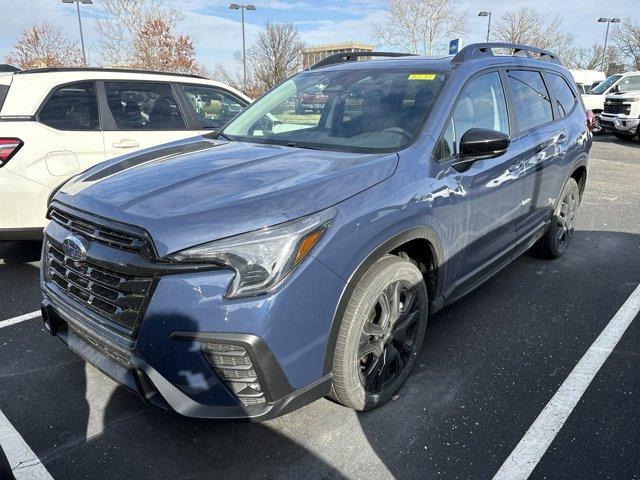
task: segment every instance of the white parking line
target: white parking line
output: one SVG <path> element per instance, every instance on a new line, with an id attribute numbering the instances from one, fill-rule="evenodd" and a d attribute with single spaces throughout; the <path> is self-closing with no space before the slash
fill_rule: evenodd
<path id="1" fill-rule="evenodd" d="M 31 319 L 41 316 L 41 310 L 36 311 L 25 314 L 6 320 L 0 321 L 0 328 L 8 327 L 8 326 L 12 325 Z"/>
<path id="2" fill-rule="evenodd" d="M 625 302 L 584 355 L 542 411 L 496 474 L 493 480 L 524 480 L 528 478 L 577 404 L 591 382 L 619 341 L 629 326 L 640 311 L 640 284 Z"/>
<path id="3" fill-rule="evenodd" d="M 0 411 L 0 443 L 6 455 L 16 480 L 53 480 L 53 478 L 35 454 L 19 434 L 8 420 L 4 414 Z"/>

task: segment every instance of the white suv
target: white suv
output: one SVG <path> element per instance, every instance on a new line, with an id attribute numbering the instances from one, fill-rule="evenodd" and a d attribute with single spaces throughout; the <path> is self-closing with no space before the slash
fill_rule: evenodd
<path id="1" fill-rule="evenodd" d="M 596 117 L 596 119 L 593 130 L 593 134 L 598 134 L 603 132 L 600 122 L 600 114 L 604 111 L 605 101 L 605 96 L 609 94 L 634 90 L 640 90 L 640 71 L 634 71 L 621 74 L 612 75 L 594 87 L 587 93 L 582 95 L 584 105 L 587 110 L 592 110 Z"/>
<path id="2" fill-rule="evenodd" d="M 204 133 L 221 127 L 248 105 L 250 99 L 231 87 L 196 76 L 125 70 L 77 69 L 40 69 L 0 74 L 0 240 L 39 238 L 45 225 L 46 203 L 51 192 L 70 177 L 101 161 L 151 146 Z"/>

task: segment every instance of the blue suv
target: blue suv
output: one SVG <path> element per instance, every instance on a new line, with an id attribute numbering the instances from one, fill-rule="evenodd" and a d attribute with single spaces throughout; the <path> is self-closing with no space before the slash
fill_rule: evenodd
<path id="1" fill-rule="evenodd" d="M 153 405 L 188 417 L 262 420 L 286 413 L 325 395 L 355 410 L 371 409 L 387 402 L 401 387 L 411 371 L 424 338 L 428 316 L 470 292 L 532 246 L 549 259 L 562 256 L 571 241 L 576 213 L 585 186 L 592 135 L 576 84 L 552 53 L 525 46 L 508 44 L 478 44 L 466 46 L 456 56 L 424 57 L 387 53 L 355 52 L 330 57 L 278 85 L 219 131 L 130 154 L 93 167 L 66 183 L 50 201 L 42 262 L 43 318 L 49 330 L 79 355 Z M 302 111 L 296 105 L 301 92 L 320 91 L 324 99 L 320 110 Z"/>

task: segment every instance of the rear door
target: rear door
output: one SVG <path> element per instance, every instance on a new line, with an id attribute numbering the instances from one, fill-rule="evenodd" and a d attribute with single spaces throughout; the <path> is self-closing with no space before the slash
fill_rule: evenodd
<path id="1" fill-rule="evenodd" d="M 510 97 L 518 132 L 512 143 L 513 148 L 524 168 L 524 180 L 522 202 L 519 212 L 517 231 L 520 239 L 524 239 L 539 231 L 549 219 L 557 196 L 556 186 L 563 173 L 561 162 L 565 146 L 568 140 L 568 133 L 561 122 L 555 121 L 551 95 L 545 82 L 541 71 L 530 69 L 514 69 L 506 71 L 510 92 Z"/>
<path id="2" fill-rule="evenodd" d="M 105 159 L 105 153 L 99 116 L 95 81 L 83 81 L 60 86 L 52 91 L 36 115 L 39 131 L 32 130 L 32 138 L 23 140 L 42 144 L 38 149 L 43 153 L 24 161 L 20 166 L 22 175 L 51 187 L 55 187 L 71 176 Z"/>
<path id="3" fill-rule="evenodd" d="M 103 110 L 106 116 L 104 137 L 106 154 L 110 158 L 148 147 L 181 139 L 198 133 L 189 131 L 186 118 L 187 114 L 178 101 L 172 84 L 168 82 L 130 81 L 106 81 L 99 84 L 106 104 Z"/>

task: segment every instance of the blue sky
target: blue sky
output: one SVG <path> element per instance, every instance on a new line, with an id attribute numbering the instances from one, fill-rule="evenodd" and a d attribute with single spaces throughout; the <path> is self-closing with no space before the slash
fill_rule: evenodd
<path id="1" fill-rule="evenodd" d="M 351 40 L 367 42 L 383 48 L 372 35 L 372 25 L 384 18 L 387 2 L 383 0 L 328 0 L 324 1 L 302 0 L 254 0 L 257 10 L 246 14 L 247 39 L 249 44 L 266 21 L 289 21 L 296 24 L 304 41 L 310 45 Z M 601 16 L 631 17 L 640 22 L 639 0 L 538 0 L 534 2 L 527 0 L 457 0 L 455 9 L 460 12 L 467 11 L 469 15 L 469 32 L 463 39 L 464 44 L 484 40 L 486 33 L 486 18 L 476 17 L 478 10 L 491 10 L 495 18 L 506 11 L 525 6 L 562 18 L 565 29 L 574 35 L 577 44 L 587 46 L 603 40 L 605 25 L 596 23 L 596 19 Z M 185 18 L 179 28 L 180 32 L 190 34 L 196 44 L 198 61 L 211 69 L 218 63 L 234 69 L 233 52 L 241 48 L 240 12 L 228 9 L 229 0 L 166 0 L 166 4 L 181 9 Z M 74 5 L 62 4 L 60 0 L 0 0 L 4 18 L 3 27 L 0 31 L 0 58 L 7 54 L 23 28 L 44 20 L 62 27 L 73 40 L 79 39 Z M 95 46 L 97 38 L 93 18 L 104 14 L 100 6 L 100 0 L 94 0 L 94 5 L 82 6 L 86 41 L 90 61 L 99 61 Z"/>

